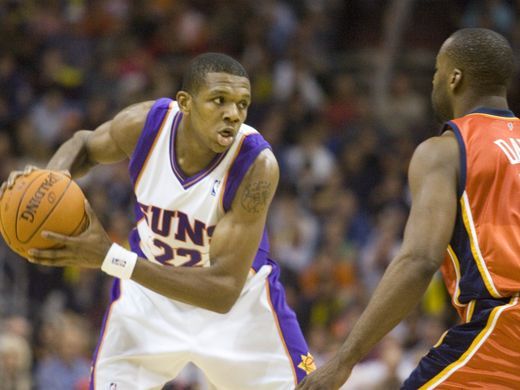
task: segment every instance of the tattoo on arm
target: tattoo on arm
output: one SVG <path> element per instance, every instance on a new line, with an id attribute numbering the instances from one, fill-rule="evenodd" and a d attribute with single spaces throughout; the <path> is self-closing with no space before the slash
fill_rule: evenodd
<path id="1" fill-rule="evenodd" d="M 254 213 L 259 213 L 266 206 L 268 202 L 271 189 L 271 183 L 264 181 L 257 181 L 259 182 L 250 183 L 246 186 L 241 199 L 241 203 L 244 208 L 249 212 Z"/>

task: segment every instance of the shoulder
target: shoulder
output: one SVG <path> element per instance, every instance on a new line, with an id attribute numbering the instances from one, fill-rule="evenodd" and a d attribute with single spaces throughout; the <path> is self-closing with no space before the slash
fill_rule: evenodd
<path id="1" fill-rule="evenodd" d="M 259 153 L 245 177 L 243 181 L 262 179 L 275 178 L 277 183 L 279 174 L 279 166 L 276 158 L 273 153 L 270 149 L 266 148 Z"/>
<path id="2" fill-rule="evenodd" d="M 454 178 L 458 176 L 460 169 L 460 155 L 458 142 L 453 132 L 447 131 L 443 135 L 430 138 L 420 144 L 415 150 L 410 163 L 409 172 L 409 176 L 411 184 L 415 181 L 421 181 L 426 177 L 431 176 L 435 174 L 439 174 Z"/>
<path id="3" fill-rule="evenodd" d="M 257 157 L 249 169 L 239 187 L 233 205 L 232 210 L 234 210 L 245 218 L 254 219 L 261 215 L 265 215 L 278 186 L 279 176 L 279 169 L 277 161 L 274 155 L 270 149 L 264 149 Z"/>
<path id="4" fill-rule="evenodd" d="M 459 147 L 458 142 L 455 136 L 451 131 L 447 131 L 443 135 L 430 138 L 420 144 L 414 152 L 412 159 L 412 163 L 419 164 L 428 168 L 432 168 L 446 166 L 446 165 L 451 166 L 457 165 L 459 160 Z"/>
<path id="5" fill-rule="evenodd" d="M 127 156 L 131 155 L 139 138 L 147 118 L 147 116 L 155 101 L 145 101 L 128 106 L 119 112 L 112 120 L 110 128 L 110 134 Z"/>
<path id="6" fill-rule="evenodd" d="M 148 113 L 155 103 L 155 101 L 146 101 L 130 105 L 119 112 L 114 119 L 123 124 L 128 126 L 139 123 L 144 123 L 148 114 Z"/>

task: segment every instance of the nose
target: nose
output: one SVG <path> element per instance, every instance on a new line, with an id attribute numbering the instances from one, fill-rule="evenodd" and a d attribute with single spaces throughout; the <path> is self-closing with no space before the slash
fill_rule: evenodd
<path id="1" fill-rule="evenodd" d="M 239 110 L 236 104 L 233 103 L 228 105 L 224 113 L 224 120 L 234 123 L 240 121 L 240 115 Z"/>

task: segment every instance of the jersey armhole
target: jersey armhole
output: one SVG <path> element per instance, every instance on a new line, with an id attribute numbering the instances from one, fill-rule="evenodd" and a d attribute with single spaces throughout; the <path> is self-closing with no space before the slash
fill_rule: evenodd
<path id="1" fill-rule="evenodd" d="M 250 167 L 262 151 L 266 149 L 270 149 L 270 145 L 266 142 L 260 134 L 253 134 L 246 136 L 227 174 L 225 181 L 225 185 L 222 198 L 222 206 L 225 213 L 230 209 L 238 188 Z"/>
<path id="2" fill-rule="evenodd" d="M 458 183 L 457 194 L 459 199 L 461 198 L 465 190 L 466 184 L 467 168 L 466 149 L 463 137 L 459 128 L 457 124 L 452 121 L 447 121 L 443 128 L 443 132 L 448 131 L 452 131 L 455 135 L 459 147 L 460 163 L 460 175 Z"/>
<path id="3" fill-rule="evenodd" d="M 157 137 L 164 124 L 164 120 L 168 117 L 168 112 L 172 109 L 174 100 L 166 98 L 161 98 L 155 102 L 148 113 L 145 123 L 129 162 L 129 170 L 131 181 L 134 187 L 137 184 L 139 176 L 146 162 Z"/>

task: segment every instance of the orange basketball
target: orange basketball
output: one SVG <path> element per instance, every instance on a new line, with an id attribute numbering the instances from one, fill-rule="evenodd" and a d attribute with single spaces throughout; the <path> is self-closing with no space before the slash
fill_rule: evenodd
<path id="1" fill-rule="evenodd" d="M 43 249 L 55 246 L 56 242 L 45 239 L 41 236 L 41 231 L 50 231 L 65 235 L 78 235 L 86 228 L 88 221 L 84 206 L 84 194 L 76 183 L 63 173 L 47 170 L 36 170 L 25 176 L 19 176 L 11 189 L 6 190 L 0 201 L 0 232 L 11 249 L 22 256 L 27 258 L 27 251 L 32 248 Z"/>

